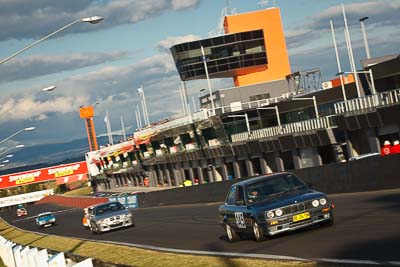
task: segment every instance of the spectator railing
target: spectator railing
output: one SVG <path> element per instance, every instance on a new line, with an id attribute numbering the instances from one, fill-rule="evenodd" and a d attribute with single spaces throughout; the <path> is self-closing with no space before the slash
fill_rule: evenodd
<path id="1" fill-rule="evenodd" d="M 143 136 L 156 132 L 160 132 L 164 131 L 181 126 L 200 121 L 208 119 L 208 115 L 206 110 L 196 112 L 190 115 L 185 116 L 174 119 L 172 119 L 169 121 L 159 124 L 153 125 L 147 128 L 136 131 L 134 135 L 137 136 Z"/>
<path id="2" fill-rule="evenodd" d="M 336 115 L 348 112 L 360 111 L 365 110 L 372 110 L 377 107 L 391 105 L 400 102 L 400 89 L 390 91 L 384 92 L 377 94 L 349 100 L 337 103 L 336 102 L 334 106 Z"/>
<path id="3" fill-rule="evenodd" d="M 258 139 L 276 136 L 296 133 L 309 131 L 321 129 L 334 128 L 336 126 L 332 120 L 332 116 L 323 117 L 292 123 L 284 124 L 280 126 L 269 127 L 249 132 L 245 132 L 232 135 L 232 142 L 238 142 Z"/>

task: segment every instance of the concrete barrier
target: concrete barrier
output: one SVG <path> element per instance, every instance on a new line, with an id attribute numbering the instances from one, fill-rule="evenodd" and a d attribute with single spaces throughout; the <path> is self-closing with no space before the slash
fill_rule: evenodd
<path id="1" fill-rule="evenodd" d="M 354 192 L 400 188 L 400 154 L 396 154 L 383 157 L 377 156 L 378 157 L 365 158 L 349 162 L 331 164 L 308 168 L 293 170 L 292 172 L 308 183 L 312 183 L 314 189 L 328 194 Z M 232 184 L 245 179 L 236 179 L 229 181 L 225 181 L 195 186 L 159 191 L 144 193 L 138 195 L 139 207 L 147 207 L 167 205 L 190 204 L 201 203 L 222 202 L 229 188 Z"/>

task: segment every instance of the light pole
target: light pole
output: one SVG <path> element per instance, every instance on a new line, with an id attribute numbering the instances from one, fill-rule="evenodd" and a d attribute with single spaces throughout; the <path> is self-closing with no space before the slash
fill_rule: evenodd
<path id="1" fill-rule="evenodd" d="M 246 113 L 242 115 L 230 115 L 227 117 L 233 117 L 231 118 L 238 117 L 244 117 L 246 122 L 246 125 L 248 133 L 250 133 L 250 127 L 247 113 Z"/>
<path id="2" fill-rule="evenodd" d="M 14 133 L 1 141 L 0 140 L 0 144 L 3 143 L 8 140 L 15 136 L 24 131 L 31 131 L 35 129 L 37 127 L 28 127 L 23 129 L 22 129 Z"/>
<path id="3" fill-rule="evenodd" d="M 16 148 L 21 148 L 25 146 L 22 144 L 20 145 L 14 146 L 7 149 L 2 152 L 0 152 L 0 156 L 4 154 L 6 154 L 10 151 Z"/>
<path id="4" fill-rule="evenodd" d="M 307 98 L 292 98 L 292 100 L 312 100 L 313 102 L 315 112 L 316 116 L 316 118 L 319 118 L 318 108 L 316 100 L 316 98 L 314 95 L 313 97 Z"/>
<path id="5" fill-rule="evenodd" d="M 144 124 L 149 125 L 150 125 L 148 112 L 147 107 L 145 96 L 143 88 L 143 86 L 137 88 L 137 90 L 139 94 L 141 102 L 142 109 L 143 113 L 144 120 Z"/>
<path id="6" fill-rule="evenodd" d="M 103 18 L 99 16 L 91 16 L 93 17 L 89 17 L 78 19 L 70 23 L 51 33 L 45 36 L 31 44 L 16 52 L 0 61 L 0 65 L 8 61 L 16 56 L 21 53 L 29 49 L 39 43 L 47 39 L 61 31 L 62 31 L 68 28 L 77 23 L 82 22 L 86 22 L 92 24 L 96 24 L 103 20 Z"/>
<path id="7" fill-rule="evenodd" d="M 364 21 L 368 19 L 370 17 L 364 17 L 359 19 L 361 26 L 362 33 L 365 47 L 366 51 L 367 59 L 370 59 L 371 58 L 368 42 L 365 29 Z"/>
<path id="8" fill-rule="evenodd" d="M 215 109 L 215 107 L 212 92 L 211 85 L 209 77 L 208 68 L 206 60 L 205 51 L 204 53 L 204 48 L 205 47 L 201 46 L 201 50 L 202 58 L 205 70 L 206 77 L 208 85 L 209 94 L 210 96 L 212 109 L 213 111 L 212 115 L 214 115 Z"/>
<path id="9" fill-rule="evenodd" d="M 265 107 L 257 108 L 257 110 L 275 110 L 277 121 L 279 126 L 281 126 L 281 123 L 279 115 L 279 111 L 278 106 L 273 106 L 275 107 Z"/>
<path id="10" fill-rule="evenodd" d="M 330 20 L 330 23 L 332 35 L 334 46 L 336 58 L 339 73 L 342 72 L 340 60 L 337 46 L 335 34 L 334 28 L 332 20 Z M 344 83 L 343 81 L 343 77 L 341 74 L 339 77 L 341 84 L 342 92 L 344 101 L 348 101 L 347 100 Z"/>
<path id="11" fill-rule="evenodd" d="M 351 41 L 350 34 L 348 26 L 347 19 L 345 11 L 344 5 L 342 2 L 342 11 L 344 20 L 345 28 L 345 36 L 346 42 L 348 49 L 350 64 L 351 67 L 353 72 L 354 72 L 354 77 L 357 90 L 358 97 L 361 97 L 360 91 L 359 80 L 358 76 L 356 72 L 356 67 L 353 53 Z"/>
<path id="12" fill-rule="evenodd" d="M 356 71 L 356 73 L 358 73 L 369 74 L 371 82 L 371 94 L 377 94 L 376 88 L 375 85 L 373 76 L 372 69 L 367 70 L 369 71 Z M 345 74 L 353 74 L 353 72 L 341 72 L 339 73 L 338 73 L 334 76 L 337 76 Z"/>

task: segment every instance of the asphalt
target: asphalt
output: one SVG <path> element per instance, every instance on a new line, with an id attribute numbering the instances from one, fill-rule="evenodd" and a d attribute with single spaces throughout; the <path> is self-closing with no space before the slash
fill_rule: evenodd
<path id="1" fill-rule="evenodd" d="M 178 249 L 223 252 L 237 252 L 251 254 L 268 254 L 303 258 L 308 259 L 327 259 L 369 260 L 384 264 L 391 262 L 400 262 L 400 189 L 371 192 L 334 195 L 329 196 L 335 202 L 335 224 L 331 227 L 315 227 L 277 236 L 262 242 L 256 242 L 249 238 L 236 243 L 227 242 L 223 228 L 217 223 L 217 210 L 219 203 L 171 206 L 138 209 L 132 210 L 136 223 L 136 227 L 95 235 L 81 226 L 82 210 L 49 205 L 34 205 L 28 207 L 29 215 L 25 219 L 18 218 L 13 210 L 0 213 L 0 216 L 10 223 L 20 228 L 43 233 L 97 240 L 103 240 Z M 57 226 L 42 229 L 38 229 L 34 221 L 34 215 L 46 211 L 57 211 Z"/>

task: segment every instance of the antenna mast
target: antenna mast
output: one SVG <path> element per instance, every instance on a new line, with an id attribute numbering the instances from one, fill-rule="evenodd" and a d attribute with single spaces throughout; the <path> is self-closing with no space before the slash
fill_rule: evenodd
<path id="1" fill-rule="evenodd" d="M 208 35 L 210 36 L 208 37 L 212 37 L 225 34 L 224 27 L 224 20 L 225 16 L 227 16 L 237 14 L 237 12 L 236 8 L 232 8 L 231 5 L 231 0 L 225 0 L 225 6 L 221 11 L 219 22 L 216 29 L 210 31 Z"/>

